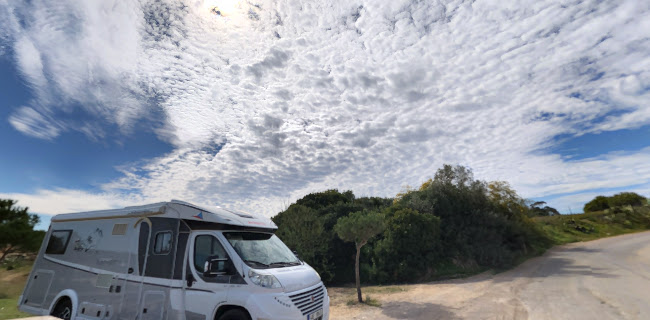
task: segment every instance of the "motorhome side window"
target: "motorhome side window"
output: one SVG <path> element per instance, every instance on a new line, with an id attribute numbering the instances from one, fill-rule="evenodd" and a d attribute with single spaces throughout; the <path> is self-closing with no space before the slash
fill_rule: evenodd
<path id="1" fill-rule="evenodd" d="M 200 273 L 204 272 L 204 266 L 206 259 L 212 256 L 218 256 L 219 258 L 223 258 L 227 257 L 226 253 L 224 249 L 221 245 L 219 241 L 213 236 L 209 235 L 201 235 L 196 237 L 195 241 L 194 252 L 194 264 L 196 271 Z"/>
<path id="2" fill-rule="evenodd" d="M 172 234 L 169 230 L 164 232 L 160 232 L 156 234 L 154 248 L 154 254 L 166 254 L 170 252 L 172 244 Z"/>
<path id="3" fill-rule="evenodd" d="M 66 250 L 69 241 L 73 230 L 56 230 L 51 233 L 46 250 L 45 254 L 64 254 Z"/>

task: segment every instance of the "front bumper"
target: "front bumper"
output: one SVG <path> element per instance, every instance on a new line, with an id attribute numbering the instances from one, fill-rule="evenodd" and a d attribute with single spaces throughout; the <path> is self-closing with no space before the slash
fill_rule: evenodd
<path id="1" fill-rule="evenodd" d="M 246 307 L 250 313 L 253 320 L 306 320 L 308 315 L 318 310 L 323 309 L 323 320 L 329 320 L 329 306 L 330 300 L 325 287 L 320 282 L 318 285 L 288 293 L 253 294 L 248 297 Z M 300 309 L 295 302 L 295 296 L 308 294 L 321 286 L 323 290 L 322 302 L 311 304 L 306 308 Z M 300 301 L 307 301 L 307 303 L 311 301 L 311 296 L 310 294 L 297 303 L 304 306 L 305 302 Z M 319 298 L 315 295 L 315 300 Z M 291 296 L 294 296 L 294 300 L 292 300 Z"/>

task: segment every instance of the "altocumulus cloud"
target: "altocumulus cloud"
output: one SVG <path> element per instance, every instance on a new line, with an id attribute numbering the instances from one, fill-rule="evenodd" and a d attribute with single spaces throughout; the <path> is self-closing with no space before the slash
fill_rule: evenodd
<path id="1" fill-rule="evenodd" d="M 282 204 L 308 192 L 329 188 L 353 189 L 359 195 L 392 196 L 406 184 L 417 185 L 444 163 L 459 163 L 472 167 L 479 178 L 508 180 L 527 197 L 557 196 L 560 209 L 581 204 L 560 195 L 579 194 L 575 199 L 587 198 L 594 189 L 644 185 L 646 195 L 650 184 L 650 150 L 617 152 L 575 161 L 544 152 L 558 135 L 574 136 L 650 125 L 650 2 L 633 0 L 597 1 L 343 1 L 38 1 L 0 0 L 0 38 L 10 49 L 20 71 L 36 95 L 30 105 L 17 108 L 8 119 L 17 131 L 48 140 L 75 128 L 66 106 L 74 105 L 96 118 L 95 127 L 117 126 L 127 136 L 138 119 L 157 116 L 165 119 L 155 131 L 161 139 L 173 143 L 175 151 L 140 165 L 121 167 L 123 176 L 102 186 L 104 193 L 93 195 L 108 206 L 173 198 L 235 206 L 271 215 L 282 209 Z M 74 190 L 40 190 L 36 196 L 77 195 Z M 102 134 L 84 131 L 95 140 Z M 65 211 L 42 208 L 41 213 Z"/>

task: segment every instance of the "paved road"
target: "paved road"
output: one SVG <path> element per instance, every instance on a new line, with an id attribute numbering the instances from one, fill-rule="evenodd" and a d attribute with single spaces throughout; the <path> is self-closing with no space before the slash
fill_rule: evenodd
<path id="1" fill-rule="evenodd" d="M 467 279 L 412 286 L 405 292 L 377 296 L 382 303 L 382 308 L 363 307 L 362 309 L 334 306 L 332 320 L 345 319 L 547 319 L 650 319 L 650 232 L 645 232 L 556 247 L 548 252 L 544 256 L 532 259 L 511 271 L 495 275 L 484 274 Z"/>

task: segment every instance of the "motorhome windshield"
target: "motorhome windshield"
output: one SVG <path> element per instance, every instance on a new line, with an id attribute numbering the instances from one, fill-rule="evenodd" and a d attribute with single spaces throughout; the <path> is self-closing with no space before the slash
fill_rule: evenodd
<path id="1" fill-rule="evenodd" d="M 246 232 L 226 232 L 224 235 L 230 244 L 246 264 L 253 268 L 261 269 L 293 266 L 302 264 L 291 251 L 278 237 L 273 234 L 268 233 Z"/>

